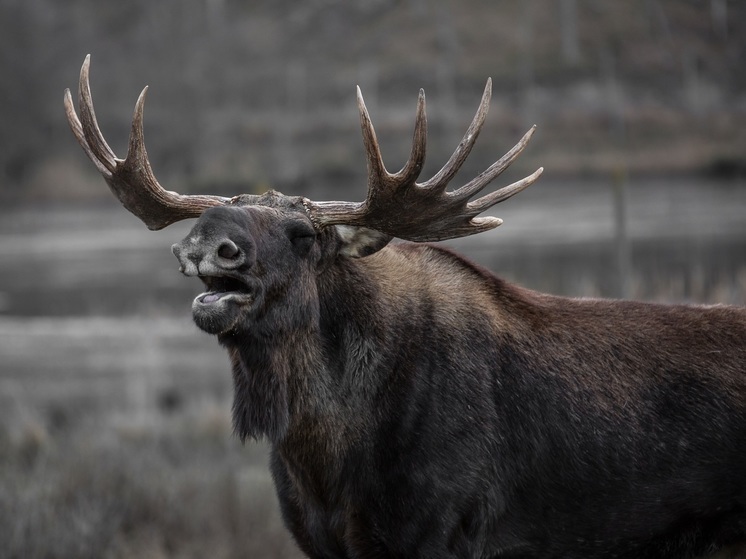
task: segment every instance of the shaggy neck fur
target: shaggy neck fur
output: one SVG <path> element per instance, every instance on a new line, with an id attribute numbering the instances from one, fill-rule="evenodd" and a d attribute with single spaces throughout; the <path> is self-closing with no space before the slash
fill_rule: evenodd
<path id="1" fill-rule="evenodd" d="M 235 431 L 242 440 L 266 438 L 275 445 L 290 435 L 296 440 L 300 434 L 319 442 L 335 429 L 346 429 L 341 419 L 341 408 L 356 404 L 348 400 L 353 389 L 350 383 L 361 383 L 366 372 L 355 369 L 372 365 L 377 353 L 366 330 L 375 329 L 374 308 L 368 283 L 359 269 L 359 262 L 343 259 L 319 276 L 315 283 L 307 282 L 304 292 L 290 295 L 282 301 L 275 300 L 268 311 L 257 321 L 218 339 L 228 350 L 231 357 L 234 385 L 233 421 Z M 350 284 L 356 287 L 355 293 L 348 292 Z"/>
<path id="2" fill-rule="evenodd" d="M 318 305 L 315 289 L 307 289 L 311 281 L 301 281 L 277 287 L 275 292 L 264 293 L 264 306 L 256 315 L 227 334 L 219 337 L 219 342 L 227 348 L 231 357 L 234 386 L 233 421 L 234 429 L 242 440 L 267 437 L 273 444 L 284 438 L 290 426 L 294 409 L 297 405 L 297 384 L 307 378 L 319 367 L 318 350 Z"/>

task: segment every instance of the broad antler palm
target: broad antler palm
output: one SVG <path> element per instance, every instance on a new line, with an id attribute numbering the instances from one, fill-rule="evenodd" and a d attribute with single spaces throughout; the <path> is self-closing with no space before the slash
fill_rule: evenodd
<path id="1" fill-rule="evenodd" d="M 512 149 L 486 170 L 465 185 L 453 191 L 446 191 L 448 184 L 467 158 L 485 121 L 491 95 L 491 80 L 488 80 L 477 112 L 463 139 L 444 167 L 430 179 L 422 183 L 417 182 L 425 160 L 427 127 L 424 90 L 419 94 L 412 150 L 408 161 L 398 173 L 388 173 L 383 162 L 375 132 L 359 88 L 357 98 L 368 165 L 368 192 L 365 202 L 319 202 L 303 199 L 304 206 L 317 229 L 336 224 L 343 224 L 368 227 L 392 236 L 414 241 L 434 241 L 470 235 L 497 227 L 503 221 L 495 217 L 477 217 L 480 213 L 526 188 L 541 175 L 543 168 L 510 185 L 472 201 L 471 197 L 478 193 L 509 166 L 525 148 L 534 132 L 533 126 Z M 86 153 L 104 177 L 113 193 L 128 210 L 142 220 L 150 229 L 157 230 L 184 219 L 197 217 L 207 208 L 233 203 L 250 204 L 259 197 L 244 196 L 231 198 L 200 195 L 183 195 L 163 189 L 153 175 L 144 145 L 143 128 L 143 109 L 147 86 L 141 93 L 135 108 L 127 155 L 124 160 L 117 158 L 101 134 L 96 120 L 89 84 L 90 56 L 86 56 L 81 71 L 79 85 L 80 120 L 75 111 L 70 90 L 65 91 L 65 107 L 71 129 Z"/>

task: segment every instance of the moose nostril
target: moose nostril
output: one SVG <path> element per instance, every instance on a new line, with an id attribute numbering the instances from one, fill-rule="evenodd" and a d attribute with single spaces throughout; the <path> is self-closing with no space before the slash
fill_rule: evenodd
<path id="1" fill-rule="evenodd" d="M 226 259 L 235 259 L 239 254 L 239 250 L 236 244 L 229 240 L 228 240 L 221 243 L 217 251 L 219 256 Z"/>

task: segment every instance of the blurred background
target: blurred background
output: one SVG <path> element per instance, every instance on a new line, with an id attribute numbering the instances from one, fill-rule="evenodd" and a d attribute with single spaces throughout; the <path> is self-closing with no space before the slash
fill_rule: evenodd
<path id="1" fill-rule="evenodd" d="M 365 166 L 353 88 L 361 85 L 390 170 L 400 167 L 408 156 L 418 88 L 427 90 L 430 134 L 425 177 L 435 173 L 457 145 L 475 112 L 487 77 L 493 78 L 492 109 L 475 148 L 456 181 L 465 182 L 506 152 L 533 123 L 539 129 L 524 154 L 497 182 L 504 185 L 544 165 L 545 175 L 531 188 L 493 210 L 506 221 L 500 229 L 449 244 L 508 279 L 536 289 L 574 296 L 631 297 L 654 301 L 745 304 L 746 289 L 746 3 L 729 0 L 432 0 L 260 0 L 175 0 L 114 2 L 97 0 L 0 0 L 0 425 L 0 557 L 49 558 L 188 557 L 300 557 L 280 521 L 263 445 L 238 443 L 230 427 L 231 382 L 227 354 L 191 324 L 190 304 L 200 285 L 181 276 L 169 249 L 191 226 L 184 222 L 154 234 L 119 206 L 68 130 L 62 106 L 63 89 L 75 90 L 84 55 L 92 53 L 91 84 L 101 128 L 117 154 L 124 155 L 134 101 L 144 85 L 151 85 L 144 119 L 148 154 L 162 185 L 181 192 L 226 194 L 276 189 L 317 199 L 361 200 L 365 193 Z"/>

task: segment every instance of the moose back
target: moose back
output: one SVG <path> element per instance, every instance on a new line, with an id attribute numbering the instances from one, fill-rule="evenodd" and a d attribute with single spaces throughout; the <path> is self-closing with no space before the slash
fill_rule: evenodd
<path id="1" fill-rule="evenodd" d="M 318 202 L 271 191 L 261 196 L 184 196 L 161 188 L 150 169 L 142 134 L 144 93 L 137 102 L 127 157 L 118 160 L 98 130 L 90 94 L 87 57 L 80 75 L 80 120 L 66 91 L 66 111 L 75 136 L 123 205 L 155 230 L 184 218 L 199 217 L 188 237 L 171 247 L 185 275 L 200 277 L 206 288 L 191 304 L 196 325 L 219 340 L 230 354 L 234 384 L 233 422 L 240 438 L 267 438 L 271 445 L 271 468 L 285 523 L 309 557 L 688 558 L 746 541 L 746 310 L 732 307 L 670 306 L 624 301 L 568 299 L 534 292 L 510 284 L 447 249 L 426 242 L 473 234 L 500 225 L 499 219 L 478 214 L 531 184 L 541 172 L 471 201 L 522 152 L 534 129 L 490 168 L 460 188 L 446 189 L 471 149 L 486 117 L 491 88 L 489 80 L 478 110 L 458 149 L 432 180 L 417 182 L 425 156 L 426 123 L 424 94 L 420 91 L 412 152 L 401 172 L 387 172 L 362 96 L 358 97 L 368 168 L 368 193 L 365 202 Z"/>

